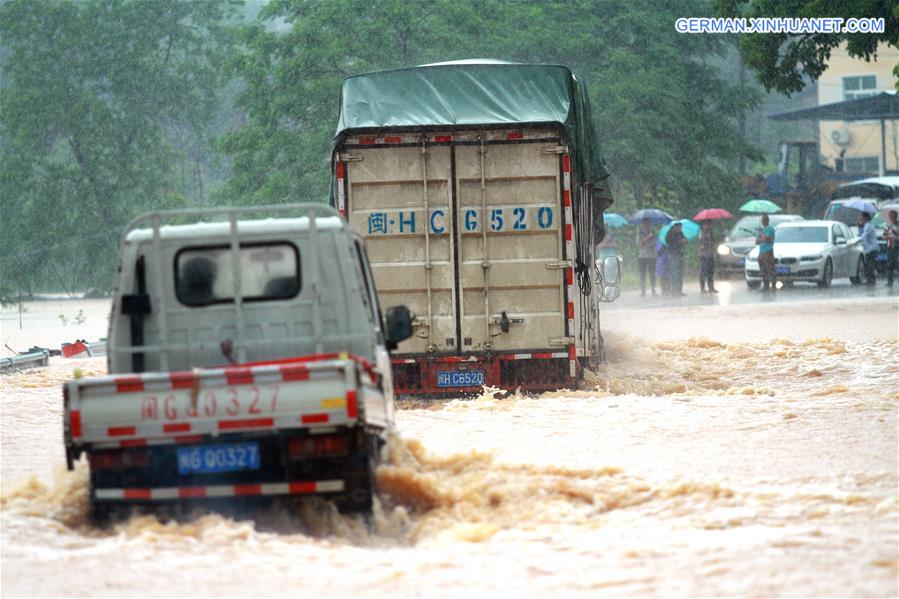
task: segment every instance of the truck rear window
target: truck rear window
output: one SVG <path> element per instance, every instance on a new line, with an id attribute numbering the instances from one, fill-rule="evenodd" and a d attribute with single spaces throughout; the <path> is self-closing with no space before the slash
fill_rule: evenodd
<path id="1" fill-rule="evenodd" d="M 240 244 L 239 255 L 240 289 L 244 301 L 289 300 L 299 294 L 301 287 L 301 275 L 298 249 L 293 244 L 286 242 Z M 234 302 L 234 271 L 232 254 L 228 245 L 190 247 L 179 250 L 175 257 L 175 286 L 177 299 L 187 306 L 202 306 L 218 303 Z"/>

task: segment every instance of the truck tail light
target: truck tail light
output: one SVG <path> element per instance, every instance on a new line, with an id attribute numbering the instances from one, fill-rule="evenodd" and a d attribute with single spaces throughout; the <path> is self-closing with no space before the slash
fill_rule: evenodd
<path id="1" fill-rule="evenodd" d="M 143 449 L 136 450 L 118 450 L 94 452 L 89 453 L 89 461 L 91 469 L 96 470 L 120 470 L 130 468 L 140 468 L 149 465 L 149 456 L 147 451 Z"/>
<path id="2" fill-rule="evenodd" d="M 342 435 L 319 435 L 317 436 L 300 437 L 291 439 L 288 444 L 288 454 L 291 459 L 299 459 L 330 456 L 346 455 L 348 452 L 348 440 L 346 436 Z"/>

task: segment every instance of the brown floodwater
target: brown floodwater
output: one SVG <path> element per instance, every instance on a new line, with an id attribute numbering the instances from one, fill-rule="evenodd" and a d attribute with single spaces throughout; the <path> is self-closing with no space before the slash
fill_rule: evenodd
<path id="1" fill-rule="evenodd" d="M 899 402 L 896 302 L 888 298 L 863 301 L 855 312 L 838 301 L 807 302 L 792 315 L 785 306 L 754 306 L 735 314 L 716 308 L 614 310 L 605 317 L 610 361 L 579 390 L 500 398 L 487 390 L 481 397 L 429 404 L 411 403 L 397 413 L 398 434 L 388 446 L 378 476 L 380 495 L 372 522 L 338 513 L 328 501 L 310 500 L 294 508 L 273 507 L 247 521 L 200 513 L 184 522 L 166 522 L 149 515 L 134 516 L 109 530 L 92 529 L 87 520 L 87 473 L 84 463 L 66 473 L 62 443 L 60 385 L 76 368 L 89 375 L 104 372 L 104 359 L 54 360 L 49 368 L 0 377 L 2 595 L 37 595 L 272 595 L 457 596 L 466 592 L 514 596 L 609 595 L 897 596 L 897 494 L 897 410 Z M 42 338 L 57 343 L 72 333 L 56 319 L 59 306 L 33 303 L 27 313 Z M 103 302 L 85 302 L 79 338 L 104 336 Z M 14 333 L 4 312 L 4 340 Z M 62 306 L 77 313 L 78 301 Z"/>

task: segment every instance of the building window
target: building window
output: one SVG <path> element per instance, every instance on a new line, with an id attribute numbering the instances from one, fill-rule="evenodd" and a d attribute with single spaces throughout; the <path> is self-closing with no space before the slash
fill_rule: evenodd
<path id="1" fill-rule="evenodd" d="M 843 77 L 843 90 L 844 100 L 852 100 L 874 95 L 876 94 L 876 75 L 865 75 L 863 76 L 853 76 Z"/>
<path id="2" fill-rule="evenodd" d="M 879 156 L 866 156 L 864 157 L 845 157 L 843 163 L 845 172 L 856 173 L 875 173 L 879 172 L 880 160 Z"/>

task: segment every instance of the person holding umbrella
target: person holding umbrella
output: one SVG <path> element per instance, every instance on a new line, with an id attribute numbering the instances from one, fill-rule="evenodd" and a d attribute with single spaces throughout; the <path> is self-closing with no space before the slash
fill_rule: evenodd
<path id="1" fill-rule="evenodd" d="M 871 214 L 866 211 L 862 211 L 859 215 L 858 224 L 860 231 L 859 241 L 862 245 L 865 258 L 865 263 L 866 285 L 871 286 L 876 284 L 875 261 L 879 250 L 879 245 L 877 239 L 877 235 L 871 220 Z"/>
<path id="2" fill-rule="evenodd" d="M 665 237 L 665 242 L 668 249 L 670 272 L 670 290 L 672 295 L 686 295 L 683 290 L 684 252 L 687 240 L 682 231 L 682 223 L 675 220 Z"/>
<path id="3" fill-rule="evenodd" d="M 640 279 L 641 297 L 645 297 L 646 293 L 646 279 L 649 278 L 652 296 L 656 296 L 656 266 L 657 256 L 655 235 L 651 229 L 651 224 L 649 219 L 643 219 L 640 224 L 637 234 L 638 256 Z"/>
<path id="4" fill-rule="evenodd" d="M 700 277 L 700 285 L 701 293 L 706 293 L 706 283 L 710 293 L 718 293 L 714 286 L 714 277 L 716 253 L 718 244 L 714 234 L 713 225 L 713 220 L 731 218 L 733 214 L 723 209 L 715 208 L 701 210 L 692 220 L 701 222 L 701 229 L 699 237 Z"/>
<path id="5" fill-rule="evenodd" d="M 714 234 L 711 220 L 702 220 L 699 238 L 699 246 L 700 268 L 699 280 L 701 293 L 705 293 L 707 284 L 709 293 L 718 293 L 714 286 L 715 257 L 718 244 Z"/>
<path id="6" fill-rule="evenodd" d="M 774 227 L 769 226 L 770 220 L 767 213 L 763 213 L 761 219 L 761 227 L 755 241 L 759 247 L 759 256 L 758 260 L 764 284 L 763 290 L 768 292 L 770 284 L 771 290 L 776 290 L 776 278 L 775 259 L 773 251 L 774 241 Z"/>

